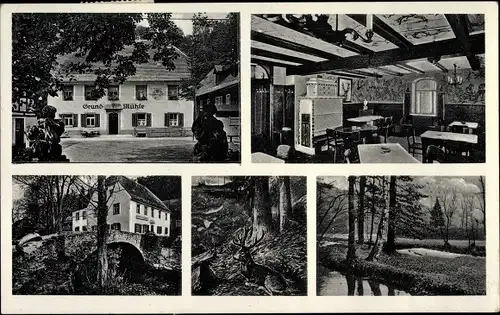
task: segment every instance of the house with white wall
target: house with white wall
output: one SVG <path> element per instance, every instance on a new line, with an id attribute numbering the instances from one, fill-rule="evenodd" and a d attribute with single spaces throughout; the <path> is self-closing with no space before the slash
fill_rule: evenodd
<path id="1" fill-rule="evenodd" d="M 111 176 L 106 180 L 107 190 L 107 206 L 108 210 L 107 223 L 110 229 L 136 233 L 145 233 L 151 231 L 158 235 L 167 236 L 171 236 L 172 228 L 171 210 L 155 195 L 146 187 L 124 176 Z M 97 230 L 97 192 L 95 192 L 92 197 L 87 208 L 74 211 L 72 215 L 72 231 L 76 232 L 85 231 L 93 231 Z"/>

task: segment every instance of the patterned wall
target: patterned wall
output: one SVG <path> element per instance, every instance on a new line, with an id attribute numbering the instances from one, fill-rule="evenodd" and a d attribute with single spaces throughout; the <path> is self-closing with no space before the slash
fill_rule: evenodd
<path id="1" fill-rule="evenodd" d="M 484 91 L 485 87 L 485 76 L 484 69 L 473 71 L 469 69 L 457 70 L 457 75 L 463 76 L 464 81 L 462 85 L 456 86 L 451 86 L 447 84 L 447 76 L 452 74 L 452 70 L 447 74 L 440 72 L 421 74 L 409 74 L 401 77 L 389 76 L 385 76 L 381 78 L 353 79 L 352 102 L 362 102 L 366 99 L 373 102 L 402 102 L 404 93 L 407 87 L 411 88 L 412 81 L 420 77 L 433 77 L 438 81 L 438 85 L 443 87 L 446 97 L 446 103 L 463 104 L 479 104 L 484 105 L 485 99 Z"/>

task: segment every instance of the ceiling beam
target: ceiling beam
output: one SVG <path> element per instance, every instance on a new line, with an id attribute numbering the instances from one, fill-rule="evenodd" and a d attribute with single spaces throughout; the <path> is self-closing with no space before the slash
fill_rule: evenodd
<path id="1" fill-rule="evenodd" d="M 366 71 L 358 70 L 344 70 L 342 71 L 349 72 L 355 74 L 357 74 L 362 75 L 366 77 L 371 77 L 380 78 L 383 76 L 377 73 L 371 73 Z"/>
<path id="2" fill-rule="evenodd" d="M 251 58 L 251 63 L 254 63 L 260 65 L 266 65 L 271 67 L 274 66 L 280 67 L 287 68 L 287 69 L 295 67 L 295 66 L 283 63 L 276 62 L 272 61 L 264 60 L 255 58 Z M 288 73 L 288 70 L 287 71 Z"/>
<path id="3" fill-rule="evenodd" d="M 403 62 L 399 62 L 401 63 L 397 63 L 394 65 L 403 69 L 409 70 L 416 73 L 423 74 L 426 72 L 422 70 L 407 64 Z"/>
<path id="4" fill-rule="evenodd" d="M 457 39 L 461 41 L 463 45 L 464 52 L 468 60 L 472 70 L 480 70 L 480 64 L 479 60 L 475 54 L 471 52 L 471 48 L 469 40 L 470 36 L 469 33 L 468 20 L 466 14 L 444 14 L 453 31 Z"/>
<path id="5" fill-rule="evenodd" d="M 291 69 L 291 73 L 296 74 L 311 74 L 324 72 L 332 70 L 349 69 L 355 69 L 375 67 L 386 65 L 391 65 L 400 62 L 438 56 L 454 57 L 464 55 L 462 46 L 462 42 L 456 39 L 450 39 L 417 45 L 414 45 L 411 50 L 393 49 L 379 52 L 375 52 L 371 55 L 360 55 L 343 58 L 342 60 L 329 60 L 315 63 L 311 65 L 302 66 L 298 66 Z M 471 53 L 477 54 L 481 54 L 485 52 L 485 35 L 483 33 L 469 36 L 469 41 Z"/>
<path id="6" fill-rule="evenodd" d="M 257 48 L 251 48 L 251 54 L 269 58 L 271 58 L 301 64 L 303 65 L 314 64 L 314 61 L 301 58 L 289 55 L 284 54 L 261 49 Z"/>
<path id="7" fill-rule="evenodd" d="M 385 39 L 391 42 L 400 48 L 408 50 L 412 48 L 413 44 L 409 41 L 402 35 L 385 23 L 379 18 L 375 15 L 373 15 L 373 31 Z M 362 14 L 348 14 L 347 16 L 351 18 L 360 24 L 366 27 L 366 15 Z"/>
<path id="8" fill-rule="evenodd" d="M 430 57 L 432 58 L 428 58 L 428 61 L 434 66 L 439 69 L 444 73 L 447 73 L 448 71 L 449 70 L 445 67 L 439 62 L 440 58 L 441 57 Z"/>
<path id="9" fill-rule="evenodd" d="M 328 74 L 331 74 L 339 76 L 348 77 L 352 78 L 365 79 L 366 77 L 362 75 L 358 75 L 353 73 L 337 71 L 329 71 Z"/>
<path id="10" fill-rule="evenodd" d="M 397 76 L 403 76 L 403 74 L 399 72 L 392 71 L 384 68 L 375 68 L 379 71 L 390 75 Z"/>
<path id="11" fill-rule="evenodd" d="M 340 57 L 334 54 L 312 47 L 289 41 L 285 39 L 280 38 L 271 36 L 262 32 L 255 31 L 251 31 L 251 39 L 256 41 L 290 50 L 307 54 L 326 59 L 335 59 Z"/>

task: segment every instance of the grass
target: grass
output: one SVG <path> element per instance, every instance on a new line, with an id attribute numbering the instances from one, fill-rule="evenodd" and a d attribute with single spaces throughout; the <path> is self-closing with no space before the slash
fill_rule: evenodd
<path id="1" fill-rule="evenodd" d="M 365 245 L 356 247 L 358 259 L 349 267 L 344 261 L 347 248 L 345 243 L 318 249 L 318 262 L 330 269 L 349 272 L 363 276 L 369 277 L 395 285 L 414 295 L 486 295 L 486 267 L 484 258 L 465 256 L 454 258 L 444 258 L 425 256 L 421 257 L 397 254 L 389 255 L 381 253 L 377 262 L 368 262 L 363 259 L 368 256 L 369 248 Z"/>

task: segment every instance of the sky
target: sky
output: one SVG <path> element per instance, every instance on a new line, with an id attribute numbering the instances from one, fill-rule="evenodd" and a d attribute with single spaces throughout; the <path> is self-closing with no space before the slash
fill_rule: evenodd
<path id="1" fill-rule="evenodd" d="M 185 35 L 191 35 L 193 30 L 192 20 L 175 20 L 178 19 L 189 19 L 196 13 L 172 13 L 172 19 L 175 24 L 182 30 Z M 209 19 L 210 18 L 219 19 L 224 18 L 226 17 L 228 13 L 206 13 Z M 146 26 L 147 28 L 148 24 L 147 19 L 144 19 L 139 25 Z"/>

